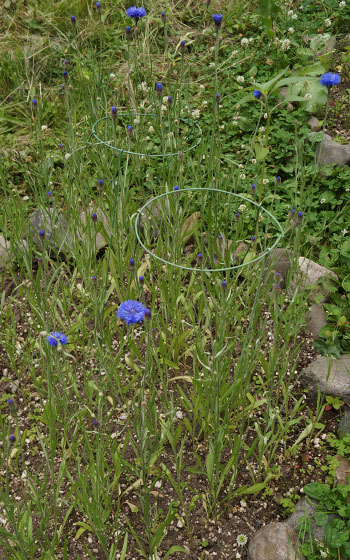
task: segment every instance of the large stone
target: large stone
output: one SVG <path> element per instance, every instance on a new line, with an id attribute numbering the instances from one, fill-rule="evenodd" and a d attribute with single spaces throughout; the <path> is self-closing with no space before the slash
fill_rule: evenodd
<path id="1" fill-rule="evenodd" d="M 107 218 L 104 213 L 104 212 L 99 209 L 95 209 L 97 210 L 81 211 L 81 225 L 83 226 L 84 230 L 79 237 L 87 243 L 89 239 L 93 239 L 95 242 L 95 248 L 96 252 L 102 251 L 108 244 L 110 239 L 111 234 Z M 97 220 L 94 224 L 91 219 L 91 216 L 94 211 L 97 215 Z M 88 233 L 88 229 L 90 230 Z"/>
<path id="2" fill-rule="evenodd" d="M 276 272 L 280 273 L 279 274 L 278 281 L 281 288 L 285 288 L 289 272 L 291 265 L 291 260 L 290 253 L 286 249 L 280 248 L 275 248 L 270 254 L 266 261 L 265 267 L 264 278 L 266 279 L 273 276 L 275 284 Z"/>
<path id="3" fill-rule="evenodd" d="M 167 226 L 168 228 L 170 224 L 169 201 L 165 196 L 151 202 L 142 211 L 138 223 L 140 232 L 147 238 L 153 240 L 159 236 L 159 233 L 164 231 Z"/>
<path id="4" fill-rule="evenodd" d="M 301 380 L 304 386 L 308 388 L 310 397 L 316 401 L 319 388 L 322 393 L 332 396 L 341 398 L 345 403 L 350 404 L 350 355 L 342 355 L 339 359 L 335 359 L 324 356 L 320 356 L 302 371 L 301 376 Z"/>
<path id="5" fill-rule="evenodd" d="M 300 551 L 300 546 L 295 532 L 287 523 L 276 522 L 262 527 L 258 532 L 254 534 L 249 543 L 247 556 L 248 560 L 301 560 L 304 558 Z"/>
<path id="6" fill-rule="evenodd" d="M 350 461 L 346 458 L 340 455 L 336 455 L 336 458 L 338 462 L 338 465 L 336 469 L 336 477 L 337 483 L 341 485 L 345 485 L 348 484 L 348 478 L 350 481 Z"/>
<path id="7" fill-rule="evenodd" d="M 338 430 L 338 437 L 341 438 L 346 437 L 344 436 L 350 435 L 350 408 L 346 407 L 343 413 L 339 423 Z"/>
<path id="8" fill-rule="evenodd" d="M 322 304 L 313 304 L 310 309 L 307 318 L 308 321 L 307 330 L 312 334 L 313 338 L 318 338 L 320 334 L 321 329 L 327 324 L 326 318 L 326 314 L 324 308 Z"/>
<path id="9" fill-rule="evenodd" d="M 0 237 L 0 268 L 4 267 L 6 263 L 10 260 L 10 244 L 1 234 Z"/>
<path id="10" fill-rule="evenodd" d="M 316 153 L 316 161 L 317 165 L 321 166 L 325 166 L 335 164 L 340 167 L 350 164 L 350 144 L 340 144 L 336 142 L 327 134 L 325 134 L 323 139 L 317 148 Z"/>
<path id="11" fill-rule="evenodd" d="M 309 259 L 304 257 L 299 257 L 298 262 L 301 275 L 301 285 L 305 287 L 312 286 L 318 286 L 317 290 L 314 294 L 314 299 L 318 296 L 318 304 L 325 300 L 329 294 L 329 287 L 332 283 L 333 280 L 337 280 L 338 278 L 336 274 L 328 269 Z M 322 279 L 322 286 L 319 284 Z"/>
<path id="12" fill-rule="evenodd" d="M 46 209 L 41 209 L 34 212 L 30 217 L 30 228 L 33 239 L 40 252 L 45 248 L 53 254 L 57 256 L 67 255 L 69 253 L 72 246 L 72 239 L 68 229 L 68 222 L 63 216 L 60 211 L 53 207 Z M 39 235 L 39 230 L 43 230 L 45 235 L 42 239 Z"/>
<path id="13" fill-rule="evenodd" d="M 311 519 L 311 523 L 310 528 L 311 528 L 312 536 L 318 541 L 324 541 L 325 533 L 325 526 L 320 527 L 316 525 L 316 522 L 312 519 L 317 506 L 318 502 L 307 497 L 303 497 L 296 503 L 295 507 L 295 511 L 286 521 L 287 524 L 299 534 L 299 529 L 303 535 L 303 522 L 301 521 L 299 526 L 299 520 L 306 515 Z M 307 540 L 309 536 L 308 534 L 305 534 L 305 540 Z M 329 521 L 332 519 L 329 515 Z"/>

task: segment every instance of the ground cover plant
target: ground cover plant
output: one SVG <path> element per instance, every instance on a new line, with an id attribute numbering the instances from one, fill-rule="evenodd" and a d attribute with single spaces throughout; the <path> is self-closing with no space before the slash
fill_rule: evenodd
<path id="1" fill-rule="evenodd" d="M 327 459 L 319 440 L 348 456 L 348 439 L 334 440 L 337 414 L 344 402 L 322 395 L 313 403 L 299 384 L 300 371 L 320 352 L 336 356 L 349 351 L 349 168 L 328 167 L 321 171 L 314 154 L 326 131 L 347 127 L 349 72 L 348 50 L 334 51 L 327 47 L 333 34 L 344 36 L 350 17 L 346 2 L 252 3 L 209 1 L 203 3 L 149 2 L 137 7 L 121 1 L 6 2 L 1 8 L 1 200 L 0 231 L 5 247 L 0 280 L 0 430 L 0 559 L 39 559 L 246 558 L 248 538 L 264 523 L 284 518 L 304 491 L 327 496 L 335 481 L 334 461 Z M 309 293 L 295 280 L 299 255 L 307 256 L 337 272 L 338 278 L 325 305 L 329 321 L 315 345 L 305 332 Z M 340 489 L 343 524 L 335 520 L 338 535 L 321 546 L 305 539 L 303 551 L 307 558 L 346 558 L 349 517 L 346 490 Z M 269 256 L 276 246 L 287 248 L 292 269 L 283 279 Z M 309 116 L 317 114 L 323 131 L 310 136 Z"/>

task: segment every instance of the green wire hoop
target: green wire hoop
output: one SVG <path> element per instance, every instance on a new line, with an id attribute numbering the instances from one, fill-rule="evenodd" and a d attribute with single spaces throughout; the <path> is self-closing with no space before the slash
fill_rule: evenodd
<path id="1" fill-rule="evenodd" d="M 282 226 L 272 214 L 258 203 L 242 195 L 219 189 L 207 187 L 209 188 L 193 188 L 181 189 L 164 193 L 153 198 L 146 202 L 142 208 L 138 210 L 135 220 L 135 231 L 137 240 L 143 249 L 151 256 L 164 264 L 185 270 L 207 272 L 223 272 L 242 268 L 259 261 L 269 254 L 278 244 L 284 234 Z M 250 261 L 242 264 L 224 268 L 198 268 L 189 267 L 173 263 L 158 256 L 151 252 L 141 241 L 138 228 L 139 224 L 139 219 L 143 211 L 148 205 L 161 198 L 171 195 L 178 195 L 183 192 L 192 192 L 195 191 L 207 191 L 224 193 L 254 205 L 259 209 L 267 214 L 272 220 L 280 231 L 280 234 L 275 241 L 274 244 L 258 256 Z"/>
<path id="2" fill-rule="evenodd" d="M 111 116 L 106 116 L 99 119 L 93 124 L 92 129 L 92 134 L 96 140 L 100 143 L 113 150 L 130 155 L 141 156 L 153 158 L 171 157 L 178 156 L 180 152 L 173 153 L 155 154 L 141 153 L 125 150 L 122 148 L 118 148 L 102 140 L 98 135 L 96 131 L 96 128 L 100 122 L 109 119 L 113 120 Z M 192 119 L 180 118 L 179 121 L 186 123 L 192 123 L 192 128 L 196 128 L 199 132 L 199 137 L 196 143 L 191 146 L 187 149 L 182 151 L 182 153 L 187 153 L 197 148 L 201 142 L 202 138 L 202 130 L 197 121 Z M 122 112 L 117 114 L 120 116 L 143 116 L 147 117 L 158 116 L 153 113 L 148 114 L 146 113 L 132 113 Z M 185 135 L 185 140 L 187 137 Z"/>

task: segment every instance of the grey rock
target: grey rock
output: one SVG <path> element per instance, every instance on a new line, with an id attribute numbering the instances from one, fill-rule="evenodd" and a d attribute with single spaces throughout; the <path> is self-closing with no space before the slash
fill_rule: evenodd
<path id="1" fill-rule="evenodd" d="M 338 465 L 336 469 L 336 477 L 337 483 L 341 485 L 345 485 L 348 484 L 347 478 L 348 479 L 350 479 L 350 461 L 346 458 L 339 455 L 336 455 L 336 459 L 338 460 Z"/>
<path id="2" fill-rule="evenodd" d="M 53 255 L 61 257 L 68 254 L 72 247 L 72 239 L 68 229 L 68 222 L 56 208 L 36 210 L 30 217 L 30 228 L 31 234 L 36 245 L 41 252 L 46 247 Z M 39 235 L 39 230 L 43 230 L 45 233 L 43 240 Z"/>
<path id="3" fill-rule="evenodd" d="M 79 239 L 85 242 L 89 242 L 93 238 L 95 238 L 95 248 L 96 252 L 102 251 L 109 243 L 111 234 L 107 218 L 103 211 L 98 208 L 97 209 L 86 211 L 82 211 L 80 215 L 80 222 L 84 229 L 84 231 L 78 233 Z M 97 215 L 97 220 L 94 224 L 91 220 L 91 216 L 94 211 Z"/>
<path id="4" fill-rule="evenodd" d="M 289 272 L 291 265 L 291 257 L 290 253 L 286 249 L 280 248 L 276 248 L 270 254 L 266 261 L 264 276 L 265 280 L 272 277 L 275 279 L 277 271 L 280 275 L 279 280 L 279 284 L 281 288 L 285 288 Z"/>
<path id="5" fill-rule="evenodd" d="M 338 437 L 341 438 L 345 437 L 346 435 L 350 435 L 350 408 L 346 407 L 343 413 L 339 423 L 338 430 Z"/>
<path id="6" fill-rule="evenodd" d="M 322 393 L 332 396 L 336 396 L 342 399 L 345 403 L 350 404 L 350 355 L 343 355 L 338 359 L 333 359 L 326 356 L 320 356 L 313 361 L 310 365 L 301 372 L 301 380 L 304 386 L 308 388 L 310 397 L 316 401 L 319 388 Z"/>
<path id="7" fill-rule="evenodd" d="M 169 203 L 166 197 L 161 198 L 153 201 L 142 210 L 141 215 L 138 222 L 140 231 L 147 239 L 153 240 L 159 236 L 159 233 L 163 231 L 169 224 Z"/>
<path id="8" fill-rule="evenodd" d="M 313 304 L 310 309 L 307 318 L 308 321 L 307 330 L 312 334 L 313 338 L 319 337 L 321 329 L 326 325 L 326 314 L 324 308 L 322 304 Z"/>
<path id="9" fill-rule="evenodd" d="M 336 142 L 327 134 L 325 134 L 323 139 L 317 148 L 316 153 L 316 161 L 317 165 L 321 166 L 325 166 L 335 164 L 340 167 L 350 164 L 350 144 L 340 144 Z"/>
<path id="10" fill-rule="evenodd" d="M 318 304 L 325 300 L 329 294 L 329 287 L 333 280 L 337 280 L 338 276 L 333 272 L 313 261 L 307 258 L 299 257 L 298 262 L 300 273 L 301 286 L 307 287 L 310 286 L 319 286 L 313 295 L 314 300 L 318 295 Z M 322 278 L 322 286 L 319 284 Z"/>
<path id="11" fill-rule="evenodd" d="M 321 124 L 318 118 L 314 116 L 312 116 L 308 121 L 309 126 L 311 127 L 312 131 L 319 131 L 321 128 Z"/>
<path id="12" fill-rule="evenodd" d="M 303 497 L 296 503 L 295 507 L 295 511 L 286 521 L 289 527 L 290 527 L 296 531 L 296 534 L 301 536 L 300 540 L 303 541 L 303 533 L 306 531 L 303 527 L 303 522 L 301 521 L 299 526 L 299 520 L 306 515 L 311 519 L 316 509 L 318 501 L 305 497 Z M 316 523 L 312 518 L 310 526 L 312 535 L 316 540 L 321 542 L 324 541 L 325 533 L 325 526 L 321 527 L 316 525 Z M 309 534 L 305 534 L 305 541 L 309 538 Z M 329 521 L 331 520 L 331 516 L 329 516 Z"/>
<path id="13" fill-rule="evenodd" d="M 10 260 L 10 244 L 1 234 L 0 237 L 0 268 L 4 267 L 6 263 Z"/>
<path id="14" fill-rule="evenodd" d="M 248 560 L 301 560 L 304 558 L 300 551 L 300 546 L 295 532 L 287 523 L 276 522 L 263 527 L 254 534 L 249 543 L 247 556 Z"/>

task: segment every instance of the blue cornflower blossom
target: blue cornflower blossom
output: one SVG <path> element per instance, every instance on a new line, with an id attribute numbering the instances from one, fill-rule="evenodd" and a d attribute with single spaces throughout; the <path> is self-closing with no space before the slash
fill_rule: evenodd
<path id="1" fill-rule="evenodd" d="M 57 345 L 59 341 L 61 345 L 66 345 L 68 341 L 68 339 L 66 335 L 60 332 L 56 331 L 55 331 L 50 334 L 52 335 L 48 335 L 47 338 L 48 343 L 52 346 L 57 346 Z"/>
<path id="2" fill-rule="evenodd" d="M 163 88 L 163 87 L 162 83 L 158 82 L 157 84 L 156 82 L 156 89 L 157 93 L 161 94 L 160 93 L 162 92 Z"/>
<path id="3" fill-rule="evenodd" d="M 320 79 L 320 83 L 325 86 L 329 88 L 335 85 L 338 85 L 341 81 L 340 75 L 335 73 L 328 72 L 328 73 L 323 74 Z"/>
<path id="4" fill-rule="evenodd" d="M 256 89 L 253 92 L 254 97 L 258 99 L 263 95 L 261 91 Z"/>
<path id="5" fill-rule="evenodd" d="M 71 15 L 70 18 L 73 25 L 77 24 L 76 23 L 76 19 L 75 15 Z"/>
<path id="6" fill-rule="evenodd" d="M 134 6 L 130 7 L 126 10 L 126 14 L 131 18 L 136 20 L 134 21 L 138 21 L 139 18 L 142 18 L 146 16 L 146 11 L 143 7 L 139 7 Z"/>
<path id="7" fill-rule="evenodd" d="M 141 322 L 144 320 L 145 310 L 145 306 L 141 303 L 137 301 L 131 300 L 127 300 L 122 302 L 119 308 L 117 313 L 117 317 L 123 320 L 128 324 L 133 324 Z"/>
<path id="8" fill-rule="evenodd" d="M 221 27 L 220 26 L 222 22 L 223 16 L 222 14 L 213 14 L 213 16 L 212 17 L 214 22 L 217 27 Z"/>

